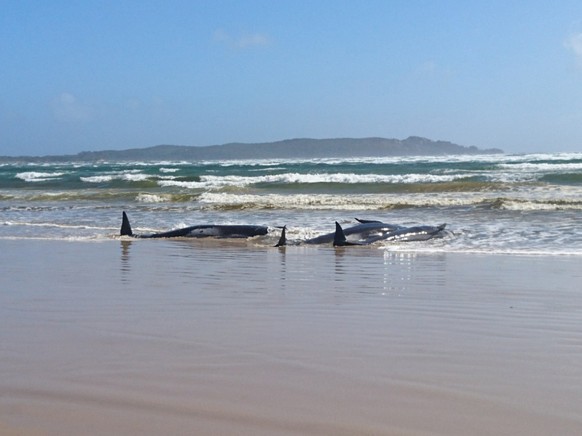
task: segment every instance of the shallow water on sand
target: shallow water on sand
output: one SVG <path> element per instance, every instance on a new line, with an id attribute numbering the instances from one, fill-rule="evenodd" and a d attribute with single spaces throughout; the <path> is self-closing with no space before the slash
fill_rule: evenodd
<path id="1" fill-rule="evenodd" d="M 579 290 L 582 277 L 578 256 L 523 256 L 398 252 L 370 248 L 292 247 L 277 249 L 247 241 L 155 240 L 81 242 L 4 240 L 0 248 L 0 430 L 49 435 L 76 434 L 259 434 L 514 435 L 580 434 L 582 430 L 582 340 L 582 297 Z"/>

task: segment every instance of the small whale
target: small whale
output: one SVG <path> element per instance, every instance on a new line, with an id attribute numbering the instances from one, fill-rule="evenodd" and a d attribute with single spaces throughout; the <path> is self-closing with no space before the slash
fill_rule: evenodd
<path id="1" fill-rule="evenodd" d="M 425 225 L 421 226 L 416 226 L 395 230 L 396 231 L 384 235 L 373 238 L 369 238 L 366 243 L 370 244 L 380 240 L 404 242 L 421 241 L 425 241 L 437 238 L 443 238 L 448 232 L 445 230 L 446 224 L 442 224 L 438 226 L 429 226 Z"/>
<path id="2" fill-rule="evenodd" d="M 122 214 L 122 224 L 120 232 L 120 236 L 127 236 L 139 238 L 173 238 L 178 237 L 201 238 L 207 237 L 226 238 L 246 238 L 265 235 L 268 233 L 268 227 L 264 226 L 248 225 L 196 225 L 172 230 L 163 232 L 147 234 L 134 234 L 131 227 L 129 220 L 125 211 Z"/>
<path id="3" fill-rule="evenodd" d="M 350 240 L 358 240 L 381 236 L 399 229 L 403 229 L 404 227 L 397 225 L 374 220 L 366 220 L 355 218 L 360 223 L 348 228 L 344 229 L 343 228 L 344 236 L 350 237 Z M 322 244 L 335 241 L 335 232 L 333 232 L 303 241 L 305 244 Z"/>
<path id="4" fill-rule="evenodd" d="M 399 228 L 390 232 L 356 241 L 348 241 L 345 232 L 337 221 L 333 242 L 333 246 L 369 245 L 379 241 L 396 241 L 401 242 L 420 241 L 424 241 L 436 238 L 441 238 L 445 236 L 446 232 L 445 230 L 446 224 L 442 224 L 438 226 L 416 226 Z"/>

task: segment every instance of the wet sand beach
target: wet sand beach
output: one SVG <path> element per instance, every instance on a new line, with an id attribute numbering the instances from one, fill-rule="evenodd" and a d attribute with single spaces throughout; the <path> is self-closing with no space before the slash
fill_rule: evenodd
<path id="1" fill-rule="evenodd" d="M 287 247 L 279 249 L 244 241 L 113 240 L 96 242 L 25 240 L 1 240 L 0 245 L 0 434 L 5 435 L 333 435 L 582 435 L 582 273 L 579 256 L 532 256 L 443 253 L 390 252 L 371 247 Z"/>

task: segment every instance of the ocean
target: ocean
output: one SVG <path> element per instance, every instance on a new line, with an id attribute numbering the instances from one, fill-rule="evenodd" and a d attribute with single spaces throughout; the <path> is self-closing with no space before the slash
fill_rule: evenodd
<path id="1" fill-rule="evenodd" d="M 161 231 L 198 224 L 254 224 L 271 226 L 270 237 L 255 240 L 257 245 L 268 245 L 277 239 L 280 226 L 287 225 L 289 239 L 296 242 L 334 230 L 334 220 L 346 227 L 355 222 L 355 218 L 375 219 L 402 225 L 434 225 L 446 223 L 450 233 L 446 239 L 411 243 L 379 242 L 371 248 L 401 251 L 514 253 L 519 254 L 582 255 L 582 153 L 376 158 L 342 158 L 306 160 L 211 161 L 205 162 L 75 162 L 47 164 L 25 163 L 0 165 L 0 239 L 44 239 L 102 241 L 118 237 L 122 210 L 127 211 L 135 232 Z"/>

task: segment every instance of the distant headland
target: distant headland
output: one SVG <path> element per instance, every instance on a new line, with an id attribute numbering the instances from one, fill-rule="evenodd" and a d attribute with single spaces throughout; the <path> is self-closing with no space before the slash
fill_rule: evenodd
<path id="1" fill-rule="evenodd" d="M 72 155 L 22 156 L 14 157 L 0 156 L 0 162 L 28 161 L 32 162 L 97 161 L 178 161 L 237 160 L 280 159 L 344 158 L 351 157 L 384 157 L 415 156 L 496 154 L 504 152 L 499 149 L 480 149 L 474 146 L 464 146 L 441 140 L 436 141 L 421 137 L 412 136 L 403 140 L 372 137 L 373 138 L 301 139 L 291 139 L 266 143 L 231 143 L 220 145 L 200 146 L 159 145 L 151 147 L 120 150 L 87 151 Z"/>

